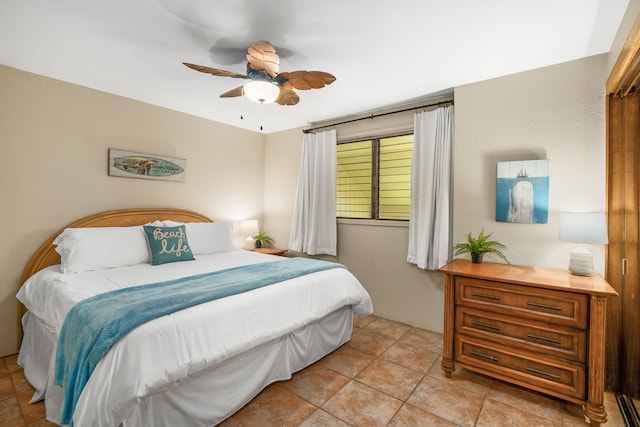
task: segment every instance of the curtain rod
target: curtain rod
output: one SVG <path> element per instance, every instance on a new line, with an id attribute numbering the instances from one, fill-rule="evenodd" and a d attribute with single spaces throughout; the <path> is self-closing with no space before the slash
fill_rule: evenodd
<path id="1" fill-rule="evenodd" d="M 369 119 L 373 119 L 379 117 L 400 113 L 424 108 L 432 106 L 437 106 L 447 104 L 454 104 L 454 100 L 449 100 L 445 101 L 441 101 L 422 105 L 384 113 L 372 114 L 362 117 L 343 121 L 325 125 L 321 126 L 313 127 L 308 129 L 304 129 L 303 133 L 307 134 L 317 130 L 329 127 L 341 125 L 358 121 Z"/>

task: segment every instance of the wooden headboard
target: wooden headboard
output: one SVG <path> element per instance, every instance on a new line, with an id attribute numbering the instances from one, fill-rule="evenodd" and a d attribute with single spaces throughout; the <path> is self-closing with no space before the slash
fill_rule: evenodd
<path id="1" fill-rule="evenodd" d="M 42 244 L 30 259 L 23 272 L 21 280 L 21 285 L 32 275 L 46 267 L 60 263 L 60 255 L 55 251 L 55 247 L 52 242 L 65 228 L 106 227 L 120 227 L 141 225 L 158 220 L 170 220 L 178 222 L 213 222 L 210 218 L 195 212 L 187 210 L 170 208 L 140 208 L 136 209 L 113 210 L 95 214 L 77 220 L 64 227 L 55 233 Z M 18 301 L 18 346 L 20 345 L 23 335 L 21 320 L 27 309 Z"/>

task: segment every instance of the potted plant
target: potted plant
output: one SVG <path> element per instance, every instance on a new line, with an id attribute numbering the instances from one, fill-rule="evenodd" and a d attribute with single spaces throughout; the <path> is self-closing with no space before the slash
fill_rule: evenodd
<path id="1" fill-rule="evenodd" d="M 467 242 L 463 243 L 458 243 L 453 246 L 454 251 L 455 249 L 454 255 L 459 255 L 465 253 L 471 253 L 472 263 L 482 263 L 482 259 L 485 253 L 493 253 L 508 264 L 510 263 L 502 252 L 498 248 L 507 248 L 504 244 L 494 240 L 490 240 L 492 233 L 485 234 L 483 228 L 476 238 L 471 235 L 471 231 L 467 236 Z"/>
<path id="2" fill-rule="evenodd" d="M 257 235 L 253 236 L 254 244 L 255 248 L 269 247 L 267 246 L 275 241 L 268 235 L 263 231 L 260 231 Z"/>

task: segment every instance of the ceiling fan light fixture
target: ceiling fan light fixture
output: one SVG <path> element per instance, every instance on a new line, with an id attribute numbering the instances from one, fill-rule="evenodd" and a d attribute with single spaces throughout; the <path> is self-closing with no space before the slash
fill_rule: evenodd
<path id="1" fill-rule="evenodd" d="M 250 46 L 247 52 L 247 65 L 245 74 L 184 62 L 185 66 L 194 70 L 216 76 L 247 79 L 251 82 L 220 94 L 220 98 L 240 97 L 244 95 L 251 100 L 260 104 L 276 102 L 281 105 L 286 106 L 296 105 L 300 99 L 293 89 L 304 90 L 319 89 L 333 83 L 336 79 L 332 74 L 321 71 L 311 71 L 301 70 L 279 73 L 279 57 L 276 53 L 275 48 L 267 41 L 257 41 Z"/>
<path id="2" fill-rule="evenodd" d="M 244 85 L 244 94 L 251 100 L 258 103 L 271 103 L 275 101 L 280 94 L 280 90 L 279 86 L 273 83 L 264 81 L 251 81 Z"/>

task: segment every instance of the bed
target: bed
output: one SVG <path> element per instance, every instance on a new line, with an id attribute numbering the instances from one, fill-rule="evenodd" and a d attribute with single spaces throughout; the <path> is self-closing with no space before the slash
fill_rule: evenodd
<path id="1" fill-rule="evenodd" d="M 233 248 L 230 244 L 230 227 L 189 210 L 164 209 L 132 209 L 104 212 L 75 221 L 43 243 L 27 264 L 17 297 L 20 303 L 20 350 L 18 361 L 35 390 L 32 401 L 45 400 L 47 419 L 60 424 L 65 420 L 76 426 L 210 426 L 220 423 L 247 403 L 270 383 L 285 379 L 333 351 L 350 339 L 353 317 L 372 314 L 370 297 L 355 277 L 340 265 L 313 265 L 314 269 L 289 276 L 281 275 L 288 263 L 323 262 L 267 255 Z M 69 386 L 63 388 L 61 365 L 72 366 L 82 360 L 83 351 L 69 350 L 69 341 L 80 341 L 79 329 L 71 329 L 71 319 L 79 307 L 94 304 L 83 312 L 93 314 L 96 307 L 115 314 L 111 324 L 119 325 L 157 309 L 162 310 L 166 301 L 182 305 L 182 289 L 191 294 L 197 286 L 211 286 L 211 282 L 226 277 L 230 286 L 244 287 L 245 292 L 219 296 L 130 327 L 92 366 L 70 405 Z M 135 299 L 129 292 L 154 292 L 162 302 L 140 308 L 128 308 Z M 160 258 L 177 254 L 196 258 L 185 262 Z M 127 301 L 121 311 L 110 298 L 114 295 Z M 264 284 L 267 270 L 276 270 L 272 283 Z M 162 248 L 154 246 L 153 239 L 164 237 Z M 140 236 L 146 237 L 146 254 L 142 252 Z M 84 348 L 95 349 L 98 345 L 84 343 Z"/>

